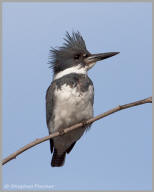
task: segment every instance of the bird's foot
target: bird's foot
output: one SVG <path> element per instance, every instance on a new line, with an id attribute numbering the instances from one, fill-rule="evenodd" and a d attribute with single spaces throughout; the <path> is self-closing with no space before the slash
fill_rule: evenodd
<path id="1" fill-rule="evenodd" d="M 81 122 L 83 127 L 85 127 L 90 124 L 86 123 L 88 122 L 84 120 L 84 121 Z"/>
<path id="2" fill-rule="evenodd" d="M 61 136 L 65 134 L 64 130 L 63 129 L 59 131 L 59 135 Z"/>

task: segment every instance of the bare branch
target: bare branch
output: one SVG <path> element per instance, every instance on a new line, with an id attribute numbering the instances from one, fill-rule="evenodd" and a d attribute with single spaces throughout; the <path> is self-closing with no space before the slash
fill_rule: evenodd
<path id="1" fill-rule="evenodd" d="M 90 124 L 98 120 L 107 116 L 111 115 L 111 114 L 124 109 L 148 103 L 152 103 L 152 97 L 150 97 L 148 98 L 134 102 L 128 104 L 122 105 L 120 105 L 110 110 L 99 115 L 84 122 L 76 124 L 68 128 L 64 129 L 64 131 L 60 132 L 56 132 L 48 136 L 46 136 L 42 138 L 37 139 L 21 148 L 4 159 L 3 158 L 2 165 L 3 165 L 10 161 L 10 160 L 15 159 L 18 155 L 31 148 L 43 142 L 55 137 L 65 134 L 86 124 Z"/>

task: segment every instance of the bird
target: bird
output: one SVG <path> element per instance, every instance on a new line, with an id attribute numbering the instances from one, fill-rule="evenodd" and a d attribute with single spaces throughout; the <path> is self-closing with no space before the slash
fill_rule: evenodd
<path id="1" fill-rule="evenodd" d="M 118 54 L 120 52 L 111 52 L 103 53 L 91 54 L 86 47 L 84 39 L 79 31 L 73 32 L 72 33 L 66 32 L 63 45 L 57 48 L 51 48 L 49 53 L 50 57 L 49 65 L 52 69 L 53 73 L 53 78 L 51 83 L 47 90 L 46 95 L 46 120 L 49 133 L 50 135 L 58 131 L 62 131 L 67 128 L 77 123 L 84 122 L 89 119 L 93 117 L 94 92 L 94 88 L 92 80 L 88 77 L 88 70 L 90 69 L 98 62 Z M 69 154 L 75 145 L 76 143 L 90 126 L 86 125 L 77 129 L 62 135 L 60 135 L 54 138 L 50 139 L 50 149 L 51 153 L 53 153 L 51 161 L 51 167 L 60 167 L 64 165 L 66 154 Z"/>

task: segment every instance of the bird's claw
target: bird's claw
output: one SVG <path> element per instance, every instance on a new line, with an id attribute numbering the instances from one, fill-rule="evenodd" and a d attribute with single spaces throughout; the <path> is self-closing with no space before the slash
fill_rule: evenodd
<path id="1" fill-rule="evenodd" d="M 83 128 L 84 127 L 88 125 L 87 121 L 83 121 L 82 124 Z"/>
<path id="2" fill-rule="evenodd" d="M 59 133 L 60 137 L 61 136 L 65 134 L 64 130 L 60 130 Z"/>

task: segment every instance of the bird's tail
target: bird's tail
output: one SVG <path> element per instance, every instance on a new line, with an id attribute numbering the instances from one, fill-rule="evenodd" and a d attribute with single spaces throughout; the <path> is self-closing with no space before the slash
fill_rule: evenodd
<path id="1" fill-rule="evenodd" d="M 64 165 L 66 153 L 65 151 L 64 153 L 60 155 L 58 154 L 56 149 L 54 149 L 53 158 L 52 156 L 51 166 L 54 167 L 60 167 Z"/>

